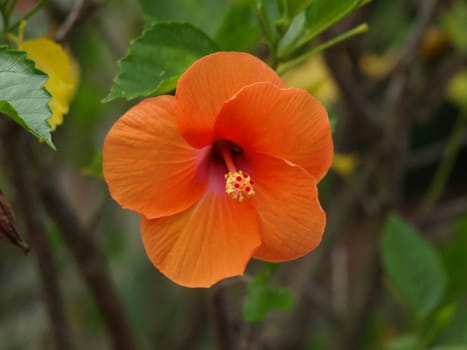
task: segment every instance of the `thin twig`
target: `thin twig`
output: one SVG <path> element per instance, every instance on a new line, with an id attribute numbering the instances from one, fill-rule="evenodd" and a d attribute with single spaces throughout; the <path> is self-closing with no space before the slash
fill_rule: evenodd
<path id="1" fill-rule="evenodd" d="M 441 140 L 419 150 L 416 150 L 409 154 L 406 165 L 407 169 L 415 169 L 432 164 L 438 161 L 442 156 L 447 145 L 448 140 Z M 462 147 L 467 146 L 467 132 L 464 132 L 461 138 L 460 143 Z"/>
<path id="2" fill-rule="evenodd" d="M 414 119 L 413 109 L 413 95 L 412 89 L 413 77 L 413 67 L 417 62 L 416 57 L 418 49 L 425 33 L 436 14 L 436 10 L 439 4 L 439 0 L 426 0 L 419 2 L 418 14 L 411 32 L 408 37 L 399 63 L 391 74 L 391 78 L 381 108 L 384 112 L 384 122 L 385 132 L 380 148 L 380 156 L 383 163 L 379 166 L 380 170 L 380 186 L 386 193 L 387 205 L 396 207 L 400 205 L 403 199 L 403 188 L 402 184 L 404 172 L 400 166 L 406 163 L 408 143 Z"/>
<path id="3" fill-rule="evenodd" d="M 459 152 L 462 145 L 462 138 L 467 126 L 467 111 L 461 111 L 461 112 L 453 128 L 453 130 L 445 149 L 443 156 L 437 169 L 427 192 L 423 200 L 423 210 L 426 211 L 430 209 L 438 200 L 441 196 L 445 188 L 446 184 L 453 169 Z"/>
<path id="4" fill-rule="evenodd" d="M 72 7 L 70 11 L 63 22 L 60 26 L 55 34 L 55 40 L 62 43 L 68 40 L 68 38 L 72 32 L 77 26 L 81 22 L 85 20 L 89 15 L 93 13 L 96 8 L 101 5 L 102 1 L 100 0 L 75 0 Z"/>
<path id="5" fill-rule="evenodd" d="M 9 30 L 10 32 L 15 30 L 15 29 L 19 27 L 22 21 L 26 21 L 37 13 L 47 2 L 47 0 L 39 0 L 32 10 L 30 11 L 14 24 L 9 28 Z"/>
<path id="6" fill-rule="evenodd" d="M 463 215 L 467 212 L 467 196 L 463 195 L 465 196 L 457 198 L 444 202 L 440 203 L 431 209 L 428 215 L 421 216 L 416 214 L 416 216 L 411 220 L 419 227 L 423 230 L 427 229 L 432 229 L 437 226 L 441 225 L 445 226 L 445 223 L 450 221 L 454 218 L 458 216 Z"/>
<path id="7" fill-rule="evenodd" d="M 324 56 L 331 73 L 339 88 L 342 98 L 350 113 L 347 117 L 349 123 L 354 127 L 353 131 L 361 136 L 367 141 L 380 139 L 381 135 L 381 129 L 377 122 L 376 113 L 372 110 L 363 88 L 359 82 L 354 79 L 348 72 L 344 63 L 343 51 L 337 47 L 326 50 Z"/>
<path id="8" fill-rule="evenodd" d="M 404 94 L 407 90 L 407 86 L 410 80 L 410 76 L 409 72 L 417 57 L 417 51 L 423 39 L 425 33 L 433 19 L 436 13 L 440 0 L 424 0 L 419 2 L 420 5 L 416 21 L 412 30 L 408 37 L 398 64 L 394 68 L 394 70 L 391 74 L 392 78 L 388 87 L 386 96 L 385 105 L 387 107 L 396 107 L 396 109 L 391 108 L 390 113 L 397 111 L 397 107 L 399 102 L 404 99 Z M 392 118 L 397 121 L 398 118 Z"/>
<path id="9" fill-rule="evenodd" d="M 294 59 L 290 60 L 283 64 L 278 67 L 277 72 L 281 75 L 285 73 L 294 67 L 303 62 L 312 56 L 317 54 L 329 48 L 357 35 L 363 34 L 368 31 L 368 24 L 364 23 L 348 31 L 338 35 L 335 37 L 315 47 L 309 51 L 302 55 Z"/>
<path id="10" fill-rule="evenodd" d="M 401 59 L 401 64 L 405 66 L 411 65 L 417 56 L 417 52 L 421 44 L 427 29 L 430 25 L 437 12 L 440 0 L 419 0 L 419 7 L 417 15 L 417 19 L 413 29 L 410 34 L 404 47 L 403 53 Z"/>

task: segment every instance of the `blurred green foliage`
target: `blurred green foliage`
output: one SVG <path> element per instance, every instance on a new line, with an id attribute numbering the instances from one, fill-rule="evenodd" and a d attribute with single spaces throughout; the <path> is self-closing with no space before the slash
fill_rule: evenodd
<path id="1" fill-rule="evenodd" d="M 263 270 L 255 275 L 254 279 L 248 284 L 248 294 L 243 306 L 243 316 L 246 321 L 251 322 L 263 320 L 273 309 L 279 309 L 285 311 L 290 309 L 293 304 L 293 296 L 290 291 L 286 288 L 271 286 L 270 281 L 278 265 L 271 264 L 267 264 Z"/>
<path id="2" fill-rule="evenodd" d="M 419 233 L 399 216 L 393 214 L 389 216 L 385 225 L 381 243 L 382 259 L 387 274 L 394 286 L 402 296 L 415 310 L 420 317 L 425 317 L 429 315 L 440 302 L 445 291 L 446 279 L 445 271 L 440 258 L 432 246 L 426 241 L 422 237 Z"/>

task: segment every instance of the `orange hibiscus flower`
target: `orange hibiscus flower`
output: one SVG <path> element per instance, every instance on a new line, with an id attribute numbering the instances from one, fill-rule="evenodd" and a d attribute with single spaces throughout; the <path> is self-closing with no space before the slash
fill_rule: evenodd
<path id="1" fill-rule="evenodd" d="M 304 90 L 285 87 L 278 75 L 258 58 L 245 53 L 219 52 L 204 57 L 194 63 L 179 79 L 175 96 L 161 96 L 144 100 L 132 108 L 115 123 L 106 138 L 103 153 L 103 170 L 111 195 L 122 206 L 142 214 L 141 227 L 143 243 L 149 258 L 160 271 L 178 284 L 191 287 L 209 287 L 221 279 L 242 274 L 250 258 L 276 262 L 286 261 L 303 256 L 319 244 L 325 227 L 325 214 L 320 205 L 316 185 L 329 169 L 332 161 L 333 147 L 327 114 L 321 103 Z"/>

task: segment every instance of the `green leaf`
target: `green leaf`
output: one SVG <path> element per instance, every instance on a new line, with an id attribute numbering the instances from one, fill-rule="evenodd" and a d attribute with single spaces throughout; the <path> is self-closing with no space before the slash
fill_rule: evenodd
<path id="1" fill-rule="evenodd" d="M 290 291 L 284 288 L 263 286 L 261 287 L 256 287 L 249 290 L 248 298 L 246 300 L 243 309 L 243 316 L 246 322 L 255 322 L 263 319 L 275 308 L 283 310 L 287 310 L 291 308 L 293 304 L 293 297 Z"/>
<path id="2" fill-rule="evenodd" d="M 307 35 L 308 38 L 314 38 L 328 28 L 339 21 L 343 18 L 362 5 L 369 1 L 363 0 L 313 0 L 310 7 L 309 6 L 306 12 L 306 21 L 309 32 Z"/>
<path id="3" fill-rule="evenodd" d="M 383 265 L 389 278 L 393 285 L 408 304 L 414 307 L 419 316 L 427 316 L 440 302 L 445 290 L 446 284 L 446 277 L 444 269 L 439 256 L 435 250 L 412 226 L 399 216 L 395 214 L 390 214 L 385 225 L 381 242 L 381 249 Z"/>
<path id="4" fill-rule="evenodd" d="M 51 98 L 50 94 L 43 87 L 48 78 L 46 74 L 36 69 L 33 61 L 26 58 L 26 53 L 14 50 L 9 50 L 5 47 L 0 47 L 0 112 L 8 116 L 36 137 L 45 141 L 54 150 L 54 146 L 51 139 L 50 127 L 47 121 L 51 114 L 48 104 Z"/>
<path id="5" fill-rule="evenodd" d="M 278 51 L 279 56 L 282 57 L 285 53 L 289 52 L 294 49 L 296 43 L 301 39 L 306 28 L 306 20 L 305 15 L 306 14 L 302 13 L 295 17 L 290 24 L 288 30 L 280 40 L 279 42 Z"/>
<path id="6" fill-rule="evenodd" d="M 103 101 L 106 102 L 119 98 L 131 99 L 166 93 L 175 89 L 179 77 L 193 62 L 202 57 L 217 50 L 215 43 L 205 34 L 190 24 L 186 23 L 167 22 L 165 23 L 155 23 L 143 31 L 142 35 L 131 42 L 128 53 L 120 62 L 120 71 L 109 94 Z"/>
<path id="7" fill-rule="evenodd" d="M 255 44 L 259 41 L 260 33 L 255 14 L 251 5 L 247 0 L 234 4 L 229 8 L 225 16 L 221 25 L 215 35 L 215 40 L 221 50 L 232 51 L 245 51 L 250 52 L 255 48 Z"/>
<path id="8" fill-rule="evenodd" d="M 311 4 L 316 1 L 314 0 L 286 0 L 287 12 L 287 13 L 289 20 L 291 20 L 300 13 L 304 10 Z"/>
<path id="9" fill-rule="evenodd" d="M 294 301 L 293 296 L 289 289 L 285 288 L 270 286 L 269 282 L 278 266 L 274 264 L 268 264 L 264 270 L 258 273 L 248 287 L 248 294 L 243 307 L 243 317 L 246 322 L 254 322 L 263 319 L 274 309 L 287 310 L 291 308 Z"/>
<path id="10" fill-rule="evenodd" d="M 457 220 L 453 226 L 453 233 L 452 237 L 441 245 L 440 250 L 443 261 L 448 277 L 448 288 L 447 293 L 449 299 L 453 300 L 463 296 L 467 293 L 467 278 L 465 278 L 465 266 L 467 266 L 467 216 L 463 216 Z"/>

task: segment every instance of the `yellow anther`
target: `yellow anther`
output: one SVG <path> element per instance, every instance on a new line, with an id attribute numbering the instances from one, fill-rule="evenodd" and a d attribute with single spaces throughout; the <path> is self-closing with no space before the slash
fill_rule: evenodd
<path id="1" fill-rule="evenodd" d="M 255 194 L 254 187 L 254 181 L 247 173 L 243 173 L 240 169 L 239 171 L 231 172 L 225 174 L 226 182 L 226 193 L 233 199 L 237 200 L 241 202 L 246 198 L 250 198 Z"/>

